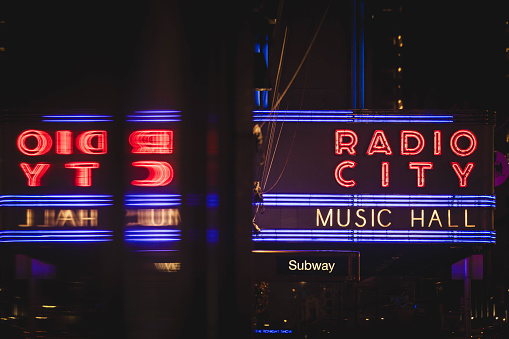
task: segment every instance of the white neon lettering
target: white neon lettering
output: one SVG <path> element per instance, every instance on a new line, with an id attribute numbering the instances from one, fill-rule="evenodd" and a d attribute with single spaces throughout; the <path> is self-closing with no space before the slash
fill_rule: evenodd
<path id="1" fill-rule="evenodd" d="M 451 215 L 450 211 L 451 212 L 449 208 L 448 211 L 448 227 L 453 227 L 455 228 L 459 226 L 456 224 L 451 224 Z"/>
<path id="2" fill-rule="evenodd" d="M 438 214 L 438 212 L 435 208 L 435 210 L 433 210 L 432 215 L 429 222 L 428 227 L 428 228 L 431 227 L 433 221 L 438 221 L 440 227 L 442 228 L 442 223 Z"/>
<path id="3" fill-rule="evenodd" d="M 420 218 L 415 217 L 414 215 L 414 211 L 412 208 L 411 213 L 411 225 L 412 229 L 414 226 L 414 221 L 419 220 L 421 221 L 421 227 L 424 227 L 424 210 L 421 210 L 421 213 Z"/>
<path id="4" fill-rule="evenodd" d="M 361 212 L 365 212 L 365 210 L 363 209 L 358 209 L 356 212 L 356 214 L 358 218 L 363 220 L 363 222 L 364 223 L 360 224 L 357 222 L 355 222 L 355 225 L 358 227 L 364 227 L 366 224 L 366 218 L 359 213 Z M 339 216 L 339 213 L 338 214 Z"/>
<path id="5" fill-rule="evenodd" d="M 386 212 L 390 214 L 391 214 L 391 211 L 387 209 L 383 209 L 379 211 L 377 215 L 377 219 L 378 225 L 380 225 L 382 227 L 389 227 L 391 224 L 391 222 L 386 223 L 388 224 L 383 224 L 381 221 L 381 216 L 382 212 Z"/>
<path id="6" fill-rule="evenodd" d="M 345 224 L 342 224 L 341 221 L 341 217 L 340 219 L 341 214 L 341 210 L 339 208 L 337 211 L 337 224 L 341 227 L 345 227 L 349 226 L 350 222 L 350 209 L 347 209 L 347 219 Z"/>
<path id="7" fill-rule="evenodd" d="M 331 208 L 328 213 L 325 222 L 322 215 L 320 209 L 317 209 L 316 220 L 316 226 L 320 226 L 319 220 L 320 221 L 321 221 L 322 226 L 326 226 L 327 222 L 329 222 L 329 226 L 332 226 L 333 220 L 333 218 L 332 213 L 333 215 L 333 211 Z"/>

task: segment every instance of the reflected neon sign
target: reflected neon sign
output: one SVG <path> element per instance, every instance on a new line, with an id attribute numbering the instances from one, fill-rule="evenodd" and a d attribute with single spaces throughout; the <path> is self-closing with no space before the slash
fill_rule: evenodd
<path id="1" fill-rule="evenodd" d="M 34 157 L 46 155 L 54 148 L 54 153 L 58 155 L 70 155 L 74 153 L 74 144 L 77 153 L 85 155 L 103 155 L 108 153 L 108 135 L 106 130 L 92 130 L 79 133 L 73 144 L 73 132 L 68 130 L 59 130 L 54 133 L 54 138 L 46 131 L 32 129 L 24 131 L 18 135 L 16 143 L 18 151 L 27 156 Z M 142 130 L 132 132 L 129 139 L 133 154 L 173 154 L 173 130 Z M 166 186 L 172 182 L 174 177 L 174 169 L 168 162 L 154 160 L 132 161 L 132 167 L 139 167 L 147 169 L 148 173 L 146 177 L 132 180 L 131 185 L 136 186 L 142 186 L 155 187 Z M 100 163 L 96 161 L 75 161 L 64 163 L 63 168 L 75 170 L 74 181 L 74 186 L 83 187 L 89 187 L 93 185 L 93 170 L 100 168 Z M 21 162 L 19 165 L 27 180 L 27 186 L 34 187 L 43 185 L 43 180 L 46 174 L 53 164 L 49 162 L 41 162 L 35 163 Z"/>

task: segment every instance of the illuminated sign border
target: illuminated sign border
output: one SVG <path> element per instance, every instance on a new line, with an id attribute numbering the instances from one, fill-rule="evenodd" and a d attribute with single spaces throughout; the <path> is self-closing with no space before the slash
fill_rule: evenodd
<path id="1" fill-rule="evenodd" d="M 72 208 L 112 206 L 116 203 L 114 195 L 102 194 L 0 194 L 0 207 L 15 208 L 45 208 L 49 207 Z M 114 231 L 99 229 L 38 229 L 29 230 L 0 230 L 0 243 L 76 242 L 107 242 L 113 240 Z M 33 156 L 46 154 L 55 145 L 55 154 L 66 155 L 73 153 L 73 132 L 65 129 L 56 131 L 54 138 L 44 131 L 32 130 L 25 131 L 18 139 L 18 150 L 22 153 Z M 35 123 L 76 125 L 82 123 L 110 123 L 116 120 L 115 116 L 87 110 L 66 110 L 64 111 L 37 113 L 27 113 L 23 115 L 24 122 L 31 121 Z M 146 194 L 126 193 L 122 196 L 124 208 L 173 208 L 182 205 L 182 196 L 178 194 L 165 194 L 157 193 L 151 194 L 150 189 Z M 139 153 L 153 153 L 164 154 L 173 153 L 173 135 L 155 136 L 149 133 L 156 130 L 149 129 L 141 131 L 129 141 L 132 147 L 138 147 Z M 123 239 L 130 243 L 144 242 L 163 243 L 181 241 L 181 231 L 173 229 L 130 229 L 123 229 Z M 156 124 L 178 122 L 182 121 L 181 111 L 173 110 L 137 110 L 126 114 L 123 120 L 127 122 Z M 94 148 L 91 142 L 91 137 L 97 137 L 100 141 L 106 139 L 105 131 L 88 131 L 77 136 L 77 151 L 86 154 L 106 154 L 106 144 L 100 144 Z M 148 164 L 139 162 L 132 165 L 148 168 L 150 176 L 144 180 L 138 180 L 142 184 L 136 186 L 156 186 L 151 182 L 160 177 L 161 166 L 157 167 L 153 162 Z M 38 167 L 31 168 L 25 164 L 25 169 L 20 165 L 29 179 L 32 178 L 35 187 L 36 179 L 50 166 L 44 163 Z M 21 116 L 7 113 L 2 116 L 4 122 L 19 122 Z M 35 138 L 38 143 L 37 147 L 26 144 L 26 138 Z M 162 146 L 167 139 L 171 141 L 167 149 Z M 170 176 L 173 180 L 173 169 L 161 168 L 166 171 L 171 170 Z M 95 135 L 100 132 L 104 135 Z"/>
<path id="2" fill-rule="evenodd" d="M 0 206 L 5 207 L 88 207 L 109 206 L 113 205 L 113 195 L 85 195 L 81 194 L 79 195 L 4 195 L 0 196 Z"/>
<path id="3" fill-rule="evenodd" d="M 300 207 L 304 206 L 313 207 L 319 206 L 342 207 L 356 207 L 360 206 L 371 207 L 377 206 L 382 207 L 485 207 L 496 208 L 496 197 L 493 195 L 416 195 L 350 194 L 272 194 L 268 193 L 263 195 L 263 206 L 270 207 Z"/>
<path id="4" fill-rule="evenodd" d="M 495 123 L 495 117 L 488 114 L 482 115 L 477 112 L 473 114 L 469 112 L 431 111 L 416 111 L 413 115 L 411 110 L 404 113 L 395 113 L 390 111 L 352 110 L 285 110 L 276 111 L 264 110 L 257 110 L 253 112 L 253 122 L 320 122 L 324 123 L 329 122 L 356 123 L 456 123 L 460 122 L 465 123 Z"/>
<path id="5" fill-rule="evenodd" d="M 337 123 L 362 125 L 368 123 L 409 124 L 413 125 L 428 124 L 467 124 L 494 125 L 496 116 L 491 112 L 434 110 L 406 110 L 402 111 L 392 110 L 354 110 L 253 110 L 253 123 L 269 122 L 281 124 L 290 123 Z M 403 230 L 319 230 L 270 228 L 269 224 L 267 228 L 261 227 L 261 232 L 252 235 L 252 241 L 256 243 L 338 243 L 431 243 L 492 244 L 496 242 L 496 232 L 487 230 L 474 231 L 466 230 L 429 231 Z M 485 208 L 492 209 L 496 207 L 496 197 L 492 195 L 456 195 L 441 194 L 437 195 L 405 194 L 329 194 L 283 193 L 264 193 L 262 203 L 253 203 L 257 207 L 279 208 L 322 207 L 372 207 L 403 208 L 412 207 L 435 208 Z M 402 155 L 414 155 L 422 150 L 423 141 L 421 135 L 413 131 L 402 131 Z M 357 136 L 351 132 L 344 140 L 340 139 L 340 143 L 349 154 L 355 154 L 353 148 L 357 142 Z M 458 177 L 469 173 L 473 165 L 468 163 L 463 171 L 457 163 L 451 163 Z M 451 143 L 451 149 L 459 156 L 465 156 L 454 151 L 471 151 L 469 150 L 458 150 L 457 143 L 458 136 L 453 135 L 455 139 Z M 434 155 L 440 154 L 440 143 L 437 149 L 437 133 L 441 131 L 435 131 L 434 138 L 435 146 Z M 417 146 L 410 148 L 407 143 L 409 136 L 417 140 Z M 382 171 L 382 187 L 388 187 L 388 180 Z M 387 177 L 388 163 L 382 163 L 382 170 Z M 475 148 L 475 136 L 470 139 L 471 147 Z M 338 138 L 336 129 L 336 154 L 338 154 Z M 388 146 L 384 148 L 379 152 L 388 151 Z"/>
<path id="6" fill-rule="evenodd" d="M 178 229 L 128 229 L 124 231 L 124 237 L 127 242 L 176 242 L 181 240 L 181 231 Z"/>
<path id="7" fill-rule="evenodd" d="M 252 239 L 255 242 L 322 242 L 331 243 L 342 242 L 357 243 L 361 242 L 398 243 L 460 243 L 465 244 L 496 243 L 496 235 L 495 231 L 458 231 L 460 230 L 448 231 L 382 230 L 314 230 L 290 229 L 263 229 L 259 234 L 253 234 Z"/>
<path id="8" fill-rule="evenodd" d="M 113 231 L 107 230 L 76 230 L 6 230 L 0 231 L 0 243 L 14 243 L 21 242 L 25 243 L 58 242 L 108 242 L 113 240 Z"/>
<path id="9" fill-rule="evenodd" d="M 181 206 L 181 195 L 177 194 L 126 194 L 125 196 L 124 205 L 127 207 L 159 207 L 168 206 L 166 207 L 175 206 Z"/>
<path id="10" fill-rule="evenodd" d="M 144 110 L 142 111 L 135 111 L 131 114 L 127 115 L 126 121 L 129 122 L 181 122 L 181 111 L 169 110 Z"/>

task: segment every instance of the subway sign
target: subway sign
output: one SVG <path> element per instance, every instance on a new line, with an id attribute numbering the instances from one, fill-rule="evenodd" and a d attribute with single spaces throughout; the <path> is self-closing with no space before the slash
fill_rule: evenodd
<path id="1" fill-rule="evenodd" d="M 255 203 L 255 222 L 262 231 L 252 237 L 255 242 L 359 242 L 494 243 L 493 212 L 495 207 L 493 144 L 494 115 L 488 112 L 396 111 L 378 111 L 354 110 L 350 111 L 282 111 L 276 112 L 254 111 L 254 123 L 263 124 L 265 138 L 277 138 L 277 149 L 266 154 L 265 161 L 271 166 L 264 166 L 260 184 L 263 192 L 263 203 Z"/>
<path id="2" fill-rule="evenodd" d="M 123 229 L 125 239 L 130 242 L 172 242 L 180 240 L 180 201 L 178 160 L 180 146 L 178 140 L 180 113 L 175 111 L 137 111 L 126 115 L 121 125 L 113 115 L 79 110 L 42 113 L 3 113 L 1 128 L 1 213 L 2 220 L 0 242 L 100 242 L 111 241 L 115 230 Z M 121 205 L 123 209 L 114 208 Z"/>

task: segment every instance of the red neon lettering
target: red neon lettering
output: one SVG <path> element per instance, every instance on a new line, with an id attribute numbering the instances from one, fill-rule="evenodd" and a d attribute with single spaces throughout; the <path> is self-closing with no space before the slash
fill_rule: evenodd
<path id="1" fill-rule="evenodd" d="M 467 130 L 457 130 L 452 136 L 450 140 L 450 145 L 451 149 L 456 155 L 464 157 L 471 155 L 475 151 L 477 147 L 477 141 L 475 135 L 471 131 Z M 469 146 L 465 149 L 461 149 L 458 145 L 458 140 L 462 137 L 466 137 L 470 142 Z"/>
<path id="2" fill-rule="evenodd" d="M 65 166 L 67 168 L 76 169 L 75 184 L 77 186 L 83 187 L 87 187 L 92 185 L 92 175 L 91 170 L 94 169 L 99 168 L 99 163 L 95 162 L 74 162 L 70 163 L 66 163 Z"/>
<path id="3" fill-rule="evenodd" d="M 32 156 L 36 156 L 45 154 L 51 149 L 52 145 L 52 139 L 49 134 L 43 131 L 37 130 L 26 130 L 19 135 L 17 139 L 17 146 L 19 151 L 26 155 Z M 31 148 L 27 146 L 27 139 L 32 137 L 36 139 L 36 143 L 35 147 Z"/>
<path id="4" fill-rule="evenodd" d="M 143 130 L 133 132 L 129 137 L 130 144 L 133 148 L 131 153 L 141 153 L 164 154 L 169 154 L 173 153 L 173 130 Z"/>
<path id="5" fill-rule="evenodd" d="M 50 167 L 50 164 L 44 163 L 40 163 L 36 164 L 34 168 L 32 169 L 28 163 L 20 163 L 20 167 L 21 167 L 28 180 L 28 186 L 41 186 L 40 181 L 42 177 L 45 173 Z"/>
<path id="6" fill-rule="evenodd" d="M 56 150 L 55 150 L 57 154 L 72 154 L 73 152 L 72 137 L 72 133 L 71 131 L 61 130 L 62 131 L 57 131 L 55 135 L 56 141 Z"/>
<path id="7" fill-rule="evenodd" d="M 375 153 L 383 153 L 387 155 L 392 155 L 392 151 L 387 140 L 383 130 L 376 130 L 373 135 L 370 144 L 366 153 L 368 155 L 372 155 Z"/>
<path id="8" fill-rule="evenodd" d="M 356 133 L 351 130 L 336 130 L 335 137 L 335 154 L 340 155 L 342 154 L 344 149 L 350 155 L 355 155 L 356 153 L 355 149 L 354 149 L 358 142 L 358 138 Z M 345 137 L 349 138 L 349 142 L 345 142 L 344 139 Z"/>
<path id="9" fill-rule="evenodd" d="M 435 130 L 434 133 L 434 155 L 441 155 L 441 131 L 439 130 Z"/>
<path id="10" fill-rule="evenodd" d="M 467 164 L 464 169 L 461 169 L 460 165 L 456 162 L 451 162 L 451 165 L 459 179 L 459 186 L 462 187 L 467 187 L 467 179 L 471 172 L 474 167 L 475 164 L 471 162 L 467 163 Z"/>
<path id="11" fill-rule="evenodd" d="M 420 153 L 423 149 L 425 144 L 425 140 L 422 134 L 416 131 L 406 130 L 401 130 L 401 155 L 416 155 Z M 409 147 L 409 138 L 414 138 L 417 142 L 416 147 Z"/>
<path id="12" fill-rule="evenodd" d="M 344 179 L 342 175 L 342 171 L 346 168 L 353 168 L 356 166 L 356 162 L 347 160 L 342 162 L 336 167 L 335 172 L 335 176 L 336 180 L 341 186 L 348 187 L 352 187 L 356 185 L 356 182 L 352 179 L 348 180 Z"/>
<path id="13" fill-rule="evenodd" d="M 389 162 L 382 162 L 382 172 L 381 179 L 382 187 L 389 187 Z"/>
<path id="14" fill-rule="evenodd" d="M 417 171 L 417 187 L 425 187 L 425 170 L 428 169 L 433 169 L 433 163 L 431 162 L 409 162 L 409 169 L 416 169 Z"/>
<path id="15" fill-rule="evenodd" d="M 107 154 L 107 132 L 103 130 L 93 130 L 84 132 L 77 136 L 76 143 L 77 148 L 83 153 L 88 154 Z M 92 142 L 96 138 L 96 146 L 94 146 Z"/>
<path id="16" fill-rule="evenodd" d="M 130 183 L 135 186 L 165 186 L 172 182 L 174 176 L 174 172 L 172 167 L 169 163 L 160 161 L 137 161 L 132 163 L 133 166 L 138 167 L 144 167 L 149 170 L 149 174 L 146 179 L 138 180 L 134 180 Z"/>

